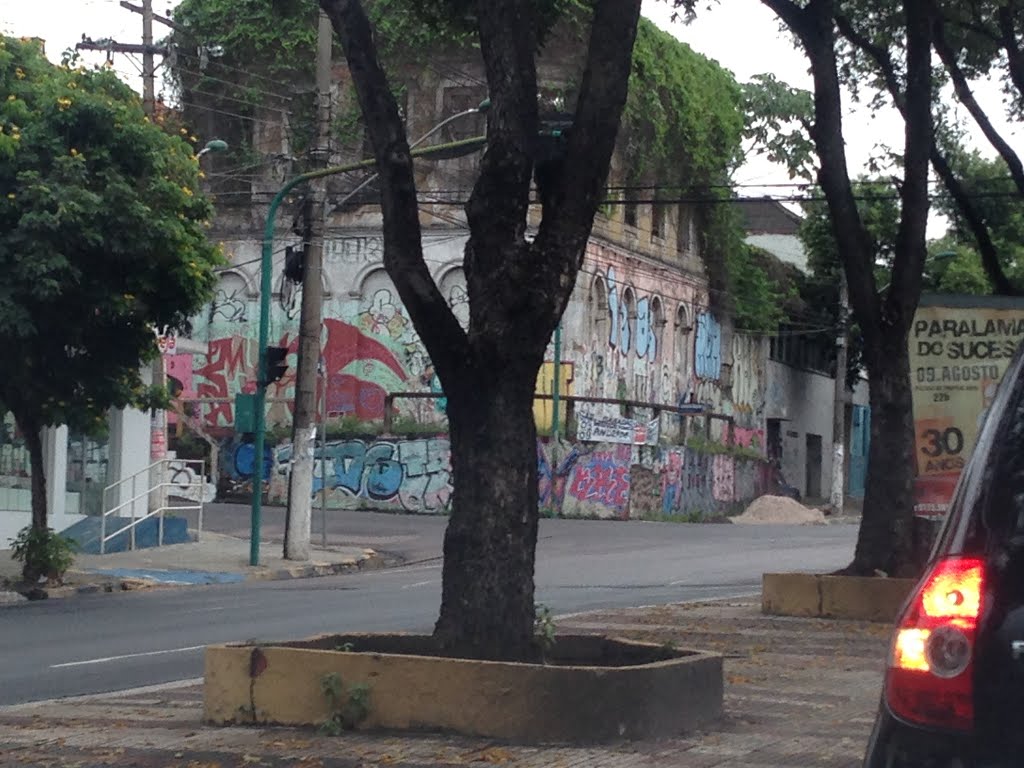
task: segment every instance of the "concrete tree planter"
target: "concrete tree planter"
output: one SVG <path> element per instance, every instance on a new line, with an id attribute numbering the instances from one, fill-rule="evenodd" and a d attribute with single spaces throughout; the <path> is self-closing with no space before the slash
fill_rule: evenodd
<path id="1" fill-rule="evenodd" d="M 335 711 L 323 689 L 325 679 L 340 680 L 343 686 L 365 686 L 370 703 L 358 728 L 451 731 L 467 735 L 494 737 L 522 743 L 578 743 L 677 735 L 720 716 L 723 696 L 722 658 L 716 654 L 596 636 L 558 636 L 547 665 L 478 661 L 439 656 L 429 635 L 333 635 L 280 644 L 211 646 L 206 650 L 204 719 L 214 724 L 269 723 L 297 726 L 319 726 L 330 720 Z"/>
<path id="2" fill-rule="evenodd" d="M 889 623 L 895 621 L 902 606 L 917 582 L 913 579 L 825 575 L 800 573 L 763 574 L 762 601 L 762 613 L 774 615 L 846 619 Z"/>

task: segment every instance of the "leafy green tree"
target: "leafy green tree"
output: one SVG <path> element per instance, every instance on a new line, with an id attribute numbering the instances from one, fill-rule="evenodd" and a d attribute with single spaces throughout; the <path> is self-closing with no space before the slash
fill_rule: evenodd
<path id="1" fill-rule="evenodd" d="M 32 528 L 47 529 L 47 503 L 40 429 L 62 424 L 90 433 L 102 429 L 108 409 L 133 405 L 146 406 L 163 395 L 143 386 L 139 367 L 157 355 L 154 329 L 184 330 L 190 317 L 211 297 L 220 252 L 207 241 L 204 228 L 212 207 L 198 191 L 200 172 L 188 140 L 167 134 L 144 115 L 138 97 L 110 71 L 50 64 L 35 41 L 0 38 L 0 261 L 4 278 L 0 293 L 0 343 L 7 359 L 0 382 L 0 402 L 13 414 L 25 438 L 32 466 Z"/>
<path id="2" fill-rule="evenodd" d="M 930 0 L 840 2 L 836 0 L 762 0 L 791 32 L 806 55 L 814 84 L 810 114 L 805 114 L 808 102 L 787 96 L 784 113 L 805 128 L 817 158 L 816 177 L 827 205 L 836 253 L 843 270 L 871 384 L 872 430 L 864 511 L 853 561 L 846 570 L 859 574 L 915 572 L 918 568 L 912 545 L 913 488 L 913 430 L 907 338 L 923 284 L 922 275 L 927 253 L 925 236 L 929 205 L 928 174 L 933 142 L 931 49 L 935 16 Z M 879 255 L 867 213 L 860 210 L 846 155 L 841 86 L 845 85 L 894 102 L 905 123 L 905 143 L 899 163 L 899 213 L 886 286 L 880 286 L 877 274 Z M 849 17 L 856 12 L 858 22 L 866 18 L 874 30 L 884 30 L 890 44 L 881 48 L 893 65 L 891 73 L 858 67 L 864 61 L 873 62 L 876 44 L 872 35 L 854 42 L 858 28 Z M 900 50 L 899 58 L 889 56 L 890 50 Z M 796 148 L 806 157 L 806 143 Z"/>
<path id="3" fill-rule="evenodd" d="M 978 247 L 975 225 L 980 224 L 985 230 L 995 252 L 1001 272 L 1016 293 L 1024 284 L 1024 198 L 1007 170 L 1006 162 L 1000 158 L 987 158 L 976 152 L 958 151 L 950 154 L 950 164 L 955 171 L 965 192 L 971 198 L 973 222 L 955 200 L 945 196 L 938 199 L 935 207 L 950 219 L 950 237 L 961 248 L 966 248 L 976 253 Z M 985 281 L 991 285 L 993 281 L 987 272 Z"/>

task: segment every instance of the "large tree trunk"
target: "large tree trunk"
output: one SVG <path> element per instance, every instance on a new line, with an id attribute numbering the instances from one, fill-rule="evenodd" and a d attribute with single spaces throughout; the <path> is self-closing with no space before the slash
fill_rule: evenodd
<path id="1" fill-rule="evenodd" d="M 877 572 L 908 574 L 917 569 L 910 546 L 913 515 L 914 443 L 907 336 L 920 296 L 926 251 L 925 238 L 929 205 L 927 179 L 930 153 L 933 146 L 931 62 L 932 9 L 928 0 L 903 0 L 906 29 L 906 59 L 903 92 L 892 94 L 905 122 L 904 174 L 901 189 L 901 215 L 890 285 L 883 296 L 874 280 L 875 250 L 859 212 L 852 189 L 843 136 L 843 112 L 836 48 L 837 0 L 817 0 L 803 5 L 790 0 L 764 0 L 800 39 L 810 61 L 814 85 L 815 122 L 812 133 L 820 163 L 819 178 L 832 218 L 833 230 L 849 286 L 851 304 L 863 334 L 872 408 L 872 432 L 863 515 L 854 560 L 844 571 L 871 575 Z"/>
<path id="2" fill-rule="evenodd" d="M 47 487 L 45 473 L 45 465 L 41 432 L 40 428 L 27 423 L 22 429 L 30 457 L 32 529 L 45 531 L 48 527 L 47 500 Z"/>
<path id="3" fill-rule="evenodd" d="M 454 493 L 451 516 L 445 533 L 442 604 L 434 635 L 447 651 L 462 657 L 534 660 L 538 654 L 533 639 L 534 615 L 534 564 L 538 522 L 537 442 L 532 405 L 536 372 L 483 370 L 477 369 L 471 374 L 475 396 L 448 399 Z"/>
<path id="4" fill-rule="evenodd" d="M 19 427 L 23 433 L 30 457 L 32 530 L 36 532 L 46 532 L 48 528 L 48 510 L 44 455 L 42 442 L 41 429 L 35 424 L 19 420 Z M 37 551 L 30 548 L 23 563 L 22 576 L 27 583 L 35 583 L 41 576 L 46 575 L 44 564 L 36 562 L 32 555 Z"/>
<path id="5" fill-rule="evenodd" d="M 914 427 L 907 333 L 893 330 L 893 341 L 867 356 L 870 393 L 871 425 L 868 467 L 863 514 L 853 563 L 845 571 L 859 575 L 875 575 L 878 571 L 893 576 L 915 575 L 918 565 L 913 557 L 912 542 L 914 466 Z"/>
<path id="6" fill-rule="evenodd" d="M 533 572 L 538 519 L 536 433 L 532 410 L 536 378 L 549 337 L 562 316 L 582 263 L 595 212 L 603 194 L 626 94 L 640 0 L 595 0 L 586 63 L 571 131 L 564 138 L 560 160 L 542 176 L 542 219 L 535 238 L 526 238 L 538 137 L 536 4 L 512 0 L 478 0 L 476 16 L 491 105 L 488 115 L 487 146 L 466 212 L 471 234 L 464 261 L 470 308 L 469 328 L 464 331 L 439 290 L 423 257 L 417 193 L 408 142 L 398 107 L 377 56 L 371 25 L 359 0 L 320 0 L 344 49 L 374 151 L 381 182 L 385 266 L 427 350 L 448 398 L 453 474 L 453 508 L 445 538 L 442 605 L 434 636 L 450 654 L 497 659 L 537 658 L 533 640 Z"/>

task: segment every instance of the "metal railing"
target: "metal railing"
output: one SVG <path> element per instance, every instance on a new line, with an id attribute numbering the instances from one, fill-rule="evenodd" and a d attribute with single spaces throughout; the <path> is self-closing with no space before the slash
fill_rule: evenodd
<path id="1" fill-rule="evenodd" d="M 103 493 L 104 511 L 101 517 L 100 554 L 105 554 L 107 543 L 124 532 L 129 531 L 129 548 L 134 550 L 136 546 L 136 529 L 139 524 L 153 517 L 158 517 L 158 546 L 162 546 L 164 535 L 164 515 L 169 512 L 197 511 L 197 537 L 202 533 L 204 499 L 206 482 L 205 460 L 161 459 L 128 477 L 105 487 Z M 130 521 L 111 533 L 107 534 L 107 518 L 115 515 L 119 517 L 130 517 Z M 131 497 L 107 509 L 108 493 L 115 490 L 119 499 L 127 486 Z M 171 505 L 169 501 L 172 497 L 196 503 Z M 139 478 L 146 478 L 144 491 L 139 492 Z M 130 509 L 130 514 L 120 514 L 126 507 Z M 142 515 L 137 509 L 140 505 L 146 510 Z"/>
<path id="2" fill-rule="evenodd" d="M 574 419 L 576 403 L 620 406 L 628 417 L 632 417 L 636 409 L 649 409 L 656 420 L 664 413 L 688 419 L 704 418 L 704 436 L 711 438 L 711 422 L 715 420 L 724 422 L 728 441 L 731 445 L 734 438 L 735 421 L 732 416 L 711 412 L 709 405 L 697 403 L 686 403 L 674 405 L 653 402 L 624 399 L 570 395 L 561 395 L 560 400 L 566 409 L 566 425 Z M 444 392 L 391 392 L 385 395 L 383 425 L 386 433 L 390 433 L 393 427 L 395 401 L 399 399 L 436 399 L 445 397 Z M 553 394 L 535 393 L 534 400 L 554 401 Z M 686 436 L 681 434 L 681 439 Z"/>

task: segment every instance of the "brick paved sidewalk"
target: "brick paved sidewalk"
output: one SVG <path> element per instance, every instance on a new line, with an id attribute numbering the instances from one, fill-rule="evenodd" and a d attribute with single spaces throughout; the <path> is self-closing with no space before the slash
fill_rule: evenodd
<path id="1" fill-rule="evenodd" d="M 281 728 L 214 728 L 201 725 L 202 689 L 197 685 L 0 708 L 0 766 L 7 768 L 261 768 L 438 768 L 446 766 L 503 765 L 518 768 L 636 768 L 654 766 L 698 768 L 859 768 L 877 702 L 889 627 L 861 623 L 764 617 L 753 602 L 736 601 L 613 611 L 579 616 L 558 622 L 560 631 L 590 631 L 716 650 L 726 655 L 725 717 L 705 731 L 667 740 L 619 743 L 597 747 L 525 747 L 437 734 L 355 733 L 333 738 L 310 731 Z"/>

